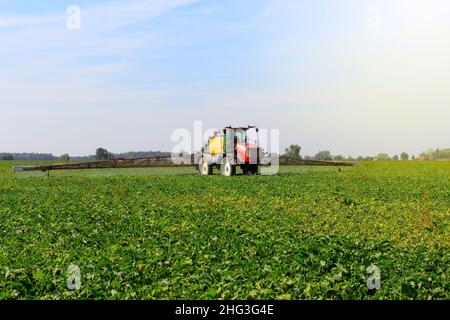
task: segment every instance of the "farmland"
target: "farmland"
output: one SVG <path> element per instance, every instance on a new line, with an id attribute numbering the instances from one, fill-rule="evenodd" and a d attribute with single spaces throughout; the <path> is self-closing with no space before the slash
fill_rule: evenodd
<path id="1" fill-rule="evenodd" d="M 219 176 L 200 177 L 190 168 L 134 169 L 55 172 L 48 177 L 40 173 L 13 175 L 11 167 L 18 162 L 0 162 L 0 299 L 388 299 L 448 299 L 450 294 L 450 162 L 372 162 L 338 170 L 334 168 L 286 166 L 277 176 L 239 176 L 230 178 Z M 73 263 L 81 269 L 81 290 L 69 290 L 66 284 L 68 266 Z M 381 289 L 368 290 L 366 268 L 373 264 L 381 269 Z"/>

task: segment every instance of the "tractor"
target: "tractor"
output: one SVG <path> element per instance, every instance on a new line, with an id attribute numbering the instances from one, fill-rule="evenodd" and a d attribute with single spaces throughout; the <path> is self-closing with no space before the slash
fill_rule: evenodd
<path id="1" fill-rule="evenodd" d="M 262 153 L 259 143 L 259 130 L 256 126 L 236 127 L 229 126 L 220 131 L 216 131 L 213 136 L 209 138 L 208 143 L 195 156 L 195 163 L 200 174 L 204 175 L 208 175 L 212 174 L 214 168 L 220 170 L 221 174 L 225 176 L 232 176 L 236 175 L 236 170 L 239 165 L 245 175 L 255 175 L 259 172 L 258 168 L 261 163 Z"/>

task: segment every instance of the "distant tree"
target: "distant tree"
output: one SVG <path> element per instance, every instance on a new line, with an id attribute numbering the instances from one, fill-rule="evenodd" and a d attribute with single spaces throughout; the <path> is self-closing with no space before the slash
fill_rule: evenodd
<path id="1" fill-rule="evenodd" d="M 333 156 L 333 160 L 336 161 L 343 161 L 346 159 L 341 155 L 335 155 L 337 156 Z"/>
<path id="2" fill-rule="evenodd" d="M 113 155 L 107 150 L 102 148 L 98 148 L 96 151 L 96 160 L 109 160 L 113 159 Z"/>
<path id="3" fill-rule="evenodd" d="M 409 156 L 406 152 L 402 152 L 400 155 L 400 159 L 404 161 L 409 160 Z"/>
<path id="4" fill-rule="evenodd" d="M 446 148 L 448 149 L 441 149 L 440 152 L 440 158 L 443 159 L 450 159 L 450 148 Z"/>
<path id="5" fill-rule="evenodd" d="M 9 154 L 4 154 L 0 155 L 0 160 L 10 161 L 14 160 L 14 159 L 13 155 Z"/>
<path id="6" fill-rule="evenodd" d="M 322 160 L 328 161 L 332 160 L 332 156 L 330 151 L 320 151 L 314 156 L 314 160 L 319 160 L 324 161 Z"/>
<path id="7" fill-rule="evenodd" d="M 420 156 L 421 160 L 435 160 L 440 159 L 440 150 L 439 148 L 435 150 L 433 149 L 428 149 L 428 150 L 421 153 Z"/>
<path id="8" fill-rule="evenodd" d="M 301 149 L 302 148 L 298 145 L 290 145 L 288 149 L 287 147 L 285 150 L 285 155 L 289 157 L 289 158 L 296 159 L 301 159 L 300 153 Z"/>
<path id="9" fill-rule="evenodd" d="M 304 160 L 311 160 L 311 156 L 307 155 L 305 157 L 304 155 Z"/>
<path id="10" fill-rule="evenodd" d="M 450 148 L 446 149 L 442 149 L 438 148 L 437 149 L 431 152 L 431 159 L 435 160 L 446 159 L 450 159 Z"/>
<path id="11" fill-rule="evenodd" d="M 431 159 L 432 158 L 434 160 L 440 159 L 441 158 L 440 153 L 440 149 L 438 148 L 433 152 L 432 153 Z"/>
<path id="12" fill-rule="evenodd" d="M 418 160 L 430 160 L 430 156 L 428 152 L 421 152 L 418 157 Z"/>
<path id="13" fill-rule="evenodd" d="M 348 161 L 354 161 L 355 159 L 351 156 L 349 155 L 347 158 Z"/>
<path id="14" fill-rule="evenodd" d="M 388 154 L 384 153 L 379 153 L 376 158 L 378 162 L 379 161 L 387 161 L 391 160 Z"/>
<path id="15" fill-rule="evenodd" d="M 448 149 L 442 149 L 438 148 L 436 149 L 429 149 L 426 151 L 420 153 L 418 159 L 421 160 L 433 160 L 450 159 L 450 148 Z"/>
<path id="16" fill-rule="evenodd" d="M 412 154 L 411 160 L 416 160 L 416 157 L 413 155 Z"/>
<path id="17" fill-rule="evenodd" d="M 365 160 L 364 159 L 364 157 L 362 156 L 358 156 L 356 160 L 361 161 Z"/>
<path id="18" fill-rule="evenodd" d="M 364 157 L 364 161 L 374 161 L 374 157 L 369 156 L 365 156 L 367 157 Z"/>
<path id="19" fill-rule="evenodd" d="M 66 154 L 61 155 L 60 158 L 61 161 L 70 161 L 70 158 L 69 154 L 66 153 Z"/>
<path id="20" fill-rule="evenodd" d="M 394 155 L 392 159 L 395 161 L 398 161 L 399 159 L 398 155 Z"/>

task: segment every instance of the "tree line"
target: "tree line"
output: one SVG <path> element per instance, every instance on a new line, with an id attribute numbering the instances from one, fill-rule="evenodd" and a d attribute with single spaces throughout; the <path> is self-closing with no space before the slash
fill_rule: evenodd
<path id="1" fill-rule="evenodd" d="M 97 148 L 95 156 L 90 156 L 92 157 L 96 160 L 111 160 L 115 158 L 121 158 L 125 159 L 138 158 L 161 157 L 164 157 L 171 156 L 171 152 L 151 151 L 132 151 L 124 153 L 112 153 L 107 150 L 108 149 L 101 148 Z"/>
<path id="2" fill-rule="evenodd" d="M 0 160 L 22 160 L 31 161 L 38 160 L 36 161 L 52 160 L 56 160 L 59 158 L 51 154 L 39 153 L 0 153 Z"/>
<path id="3" fill-rule="evenodd" d="M 329 151 L 319 151 L 313 156 L 306 155 L 304 156 L 301 155 L 301 146 L 294 144 L 285 149 L 284 155 L 293 159 L 313 160 L 326 161 L 393 161 L 404 160 L 402 161 L 411 160 L 450 160 L 450 148 L 439 150 L 441 149 L 430 149 L 421 153 L 417 157 L 414 155 L 410 155 L 404 151 L 398 155 L 391 156 L 386 153 L 380 153 L 374 156 L 359 156 L 355 158 L 351 156 L 345 157 L 341 155 L 334 155 Z"/>
<path id="4" fill-rule="evenodd" d="M 126 158 L 124 159 L 135 158 L 160 157 L 170 156 L 172 154 L 169 152 L 153 151 L 132 151 L 124 153 L 113 153 L 103 148 L 97 148 L 95 155 L 83 156 L 71 156 L 67 153 L 60 156 L 56 156 L 52 154 L 38 153 L 0 153 L 0 160 L 5 160 L 9 161 L 13 160 L 36 161 L 68 161 L 73 160 L 80 161 L 103 160 L 110 160 L 116 158 Z"/>
<path id="5" fill-rule="evenodd" d="M 306 155 L 304 156 L 301 155 L 301 146 L 294 144 L 285 149 L 284 155 L 293 159 L 332 161 L 376 161 L 417 160 L 450 160 L 450 148 L 444 149 L 431 149 L 421 152 L 417 157 L 413 155 L 411 157 L 408 153 L 403 152 L 398 155 L 391 156 L 386 153 L 380 153 L 374 156 L 359 156 L 355 158 L 351 156 L 345 157 L 341 155 L 334 155 L 329 151 L 319 151 L 313 156 Z M 135 158 L 162 157 L 170 156 L 171 152 L 151 151 L 132 151 L 124 153 L 113 153 L 103 148 L 97 148 L 95 155 L 83 156 L 76 156 L 72 157 L 68 154 L 64 154 L 60 156 L 54 156 L 53 154 L 39 153 L 0 153 L 0 160 L 51 161 L 64 161 L 75 160 L 80 161 L 103 160 L 110 160 L 116 158 L 122 158 L 126 159 Z"/>

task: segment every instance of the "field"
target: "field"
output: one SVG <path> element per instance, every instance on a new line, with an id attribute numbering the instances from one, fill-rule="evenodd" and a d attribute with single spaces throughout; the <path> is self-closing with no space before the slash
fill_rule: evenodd
<path id="1" fill-rule="evenodd" d="M 283 167 L 281 174 L 274 176 L 205 177 L 197 175 L 190 169 L 137 169 L 55 172 L 49 178 L 40 173 L 13 175 L 11 168 L 14 162 L 0 162 L 0 299 L 448 299 L 450 294 L 450 162 L 396 162 L 363 163 L 358 167 L 341 168 Z M 67 269 L 70 264 L 76 264 L 81 270 L 81 290 L 69 290 L 67 286 Z M 381 288 L 377 290 L 367 288 L 367 267 L 373 264 L 380 268 Z"/>

